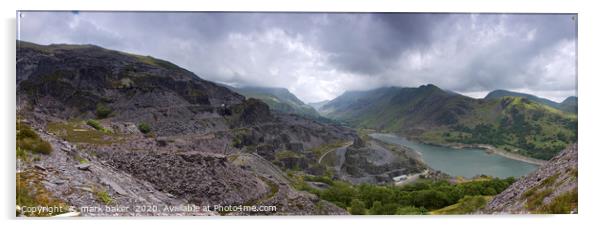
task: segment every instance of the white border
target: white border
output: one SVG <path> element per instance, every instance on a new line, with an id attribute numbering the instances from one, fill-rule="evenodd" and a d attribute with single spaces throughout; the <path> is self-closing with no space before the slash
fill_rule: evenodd
<path id="1" fill-rule="evenodd" d="M 600 44 L 602 40 L 600 30 L 602 19 L 594 1 L 566 1 L 470 0 L 433 0 L 411 1 L 376 0 L 312 0 L 255 0 L 186 1 L 182 0 L 156 1 L 136 1 L 114 0 L 93 1 L 45 0 L 29 0 L 22 2 L 2 2 L 2 40 L 3 52 L 0 56 L 4 73 L 1 78 L 2 92 L 0 103 L 2 110 L 2 132 L 3 160 L 2 171 L 3 183 L 0 188 L 2 195 L 0 209 L 4 227 L 29 227 L 54 226 L 102 227 L 139 225 L 138 227 L 156 226 L 173 227 L 218 227 L 281 226 L 304 227 L 312 226 L 327 227 L 380 227 L 384 226 L 425 227 L 565 227 L 586 226 L 600 223 L 596 215 L 601 205 L 598 191 L 601 186 L 598 175 L 602 174 L 600 167 L 602 151 L 596 142 L 601 129 L 600 120 L 602 116 L 600 109 L 601 99 Z M 579 176 L 580 184 L 579 215 L 529 216 L 477 216 L 369 217 L 310 217 L 210 218 L 153 218 L 141 219 L 133 218 L 60 220 L 56 221 L 40 220 L 15 220 L 12 213 L 14 206 L 14 184 L 15 70 L 15 50 L 16 10 L 73 10 L 85 10 L 203 11 L 266 11 L 397 12 L 467 12 L 578 13 L 579 21 L 578 43 L 579 77 L 578 83 L 579 103 L 579 144 L 581 152 L 579 156 Z"/>

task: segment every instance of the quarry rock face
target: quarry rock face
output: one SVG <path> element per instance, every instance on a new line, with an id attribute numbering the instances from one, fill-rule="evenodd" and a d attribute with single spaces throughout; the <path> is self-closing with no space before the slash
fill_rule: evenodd
<path id="1" fill-rule="evenodd" d="M 167 206 L 192 204 L 198 206 L 212 205 L 281 204 L 280 210 L 267 214 L 346 214 L 345 210 L 317 198 L 313 195 L 299 192 L 289 187 L 279 190 L 269 178 L 275 174 L 265 175 L 251 170 L 248 165 L 237 165 L 231 161 L 242 154 L 253 153 L 270 161 L 274 160 L 278 151 L 290 149 L 302 157 L 297 161 L 285 161 L 286 165 L 306 167 L 305 149 L 336 141 L 350 140 L 357 135 L 350 129 L 322 123 L 295 115 L 272 113 L 268 106 L 260 100 L 249 99 L 215 83 L 201 79 L 191 72 L 163 60 L 110 50 L 91 45 L 40 45 L 17 41 L 17 115 L 53 145 L 54 151 L 48 156 L 41 156 L 35 161 L 18 161 L 18 171 L 27 172 L 34 171 L 46 180 L 44 186 L 55 196 L 74 206 L 120 204 L 133 206 L 146 203 Z M 84 214 L 91 216 L 122 215 L 174 215 L 157 211 L 140 213 L 132 212 L 117 214 L 96 211 Z M 213 211 L 191 213 L 183 212 L 175 215 L 218 215 Z"/>
<path id="2" fill-rule="evenodd" d="M 542 166 L 536 171 L 520 179 L 494 198 L 486 207 L 483 211 L 485 213 L 504 213 L 508 214 L 541 213 L 577 213 L 576 203 L 578 180 L 577 182 L 578 148 L 577 144 L 573 144 L 568 147 Z"/>

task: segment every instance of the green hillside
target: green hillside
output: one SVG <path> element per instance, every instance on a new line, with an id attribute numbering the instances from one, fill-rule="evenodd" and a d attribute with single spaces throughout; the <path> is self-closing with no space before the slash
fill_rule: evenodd
<path id="1" fill-rule="evenodd" d="M 494 90 L 487 95 L 484 99 L 499 99 L 505 97 L 518 97 L 525 98 L 531 101 L 541 104 L 549 106 L 562 111 L 573 113 L 577 113 L 577 97 L 572 96 L 565 99 L 562 103 L 558 103 L 548 99 L 542 98 L 529 94 L 515 92 L 511 91 L 503 90 Z"/>
<path id="2" fill-rule="evenodd" d="M 560 105 L 559 109 L 567 111 L 574 113 L 577 113 L 578 111 L 578 98 L 574 96 L 569 96 L 571 97 L 567 97 Z"/>
<path id="3" fill-rule="evenodd" d="M 335 99 L 322 107 L 321 111 L 328 117 L 344 122 L 355 127 L 372 129 L 398 133 L 409 137 L 428 142 L 441 144 L 454 143 L 477 144 L 489 144 L 508 151 L 539 159 L 549 159 L 569 144 L 577 140 L 577 118 L 575 114 L 560 111 L 551 107 L 534 102 L 526 98 L 516 97 L 502 97 L 498 99 L 475 99 L 457 94 L 444 91 L 433 85 L 427 85 L 416 88 L 402 88 L 396 87 L 382 88 L 369 91 L 348 92 Z"/>

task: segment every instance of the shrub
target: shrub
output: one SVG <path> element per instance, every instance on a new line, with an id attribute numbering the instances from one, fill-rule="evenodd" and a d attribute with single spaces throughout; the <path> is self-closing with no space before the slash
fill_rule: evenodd
<path id="1" fill-rule="evenodd" d="M 29 126 L 22 123 L 17 123 L 17 153 L 19 157 L 25 157 L 25 151 L 29 151 L 34 153 L 49 154 L 52 152 L 52 148 L 51 144 L 47 142 L 40 138 L 38 134 Z"/>
<path id="2" fill-rule="evenodd" d="M 45 154 L 49 154 L 52 152 L 52 148 L 51 144 L 45 141 L 39 140 L 36 144 L 33 149 L 33 152 Z"/>
<path id="3" fill-rule="evenodd" d="M 29 159 L 28 154 L 25 150 L 19 147 L 17 147 L 16 150 L 16 157 L 22 160 L 27 160 Z"/>
<path id="4" fill-rule="evenodd" d="M 39 137 L 29 126 L 21 124 L 21 126 L 18 126 L 17 131 L 17 140 L 27 138 L 37 139 Z"/>
<path id="5" fill-rule="evenodd" d="M 54 197 L 42 184 L 43 178 L 40 174 L 29 170 L 24 171 L 16 174 L 16 205 L 20 206 L 35 207 L 39 206 L 52 208 L 56 207 L 60 210 L 49 210 L 23 211 L 17 210 L 17 214 L 22 214 L 31 217 L 41 217 L 57 215 L 68 211 L 68 207 L 66 203 L 59 199 Z"/>
<path id="6" fill-rule="evenodd" d="M 107 117 L 111 114 L 112 110 L 111 108 L 103 104 L 97 104 L 96 109 L 96 116 L 100 119 L 106 118 Z"/>
<path id="7" fill-rule="evenodd" d="M 52 152 L 52 148 L 50 144 L 47 142 L 40 139 L 25 138 L 17 141 L 17 146 L 22 149 L 36 153 L 46 154 L 50 154 Z"/>
<path id="8" fill-rule="evenodd" d="M 543 190 L 535 192 L 536 193 L 529 195 L 531 196 L 527 198 L 527 203 L 526 205 L 527 209 L 531 211 L 535 210 L 542 205 L 545 198 L 549 196 L 553 193 L 553 189 L 549 188 Z"/>
<path id="9" fill-rule="evenodd" d="M 515 181 L 514 178 L 498 179 L 500 178 L 493 178 L 480 181 L 472 181 L 463 183 L 453 184 L 446 181 L 441 181 L 425 180 L 402 186 L 386 186 L 367 184 L 355 185 L 342 181 L 328 181 L 333 183 L 328 189 L 323 190 L 319 190 L 317 195 L 322 199 L 333 203 L 340 207 L 348 209 L 351 214 L 361 214 L 361 203 L 365 211 L 364 213 L 384 215 L 395 214 L 425 214 L 430 210 L 437 210 L 458 203 L 457 208 L 453 210 L 447 208 L 446 212 L 461 214 L 469 213 L 476 209 L 480 208 L 486 204 L 487 198 L 480 195 L 490 194 L 494 195 L 504 190 Z M 307 176 L 302 180 L 309 181 L 322 181 L 326 182 L 326 177 L 318 177 Z"/>
<path id="10" fill-rule="evenodd" d="M 366 211 L 364 202 L 361 202 L 363 201 L 357 199 L 353 199 L 351 202 L 351 206 L 349 210 L 349 212 L 353 215 L 364 215 Z"/>
<path id="11" fill-rule="evenodd" d="M 97 130 L 102 130 L 103 128 L 100 123 L 97 120 L 91 119 L 87 121 L 86 124 L 96 129 Z"/>
<path id="12" fill-rule="evenodd" d="M 151 131 L 151 127 L 147 123 L 141 122 L 143 123 L 138 124 L 138 128 L 141 133 L 146 134 L 150 132 Z"/>
<path id="13" fill-rule="evenodd" d="M 98 200 L 105 204 L 111 204 L 113 200 L 107 192 L 108 191 L 102 190 L 98 190 L 94 192 Z"/>
<path id="14" fill-rule="evenodd" d="M 459 199 L 458 212 L 460 214 L 464 214 L 471 213 L 478 210 L 482 208 L 487 204 L 487 200 L 482 196 L 465 196 L 465 197 L 460 200 Z"/>
<path id="15" fill-rule="evenodd" d="M 424 215 L 428 213 L 427 209 L 423 208 L 424 207 L 418 208 L 417 208 L 413 206 L 404 206 L 397 208 L 397 209 L 395 213 L 397 215 Z"/>

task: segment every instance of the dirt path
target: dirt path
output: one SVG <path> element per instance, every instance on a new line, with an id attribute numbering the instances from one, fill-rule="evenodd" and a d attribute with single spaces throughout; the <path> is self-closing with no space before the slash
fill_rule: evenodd
<path id="1" fill-rule="evenodd" d="M 337 153 L 337 157 L 341 156 L 341 153 L 344 159 L 344 151 L 346 151 L 347 147 L 351 146 L 354 143 L 351 141 L 348 142 L 346 142 L 343 146 L 336 148 L 333 149 L 323 154 L 318 160 L 318 164 L 321 164 L 322 161 L 325 156 L 334 151 L 338 152 Z M 339 160 L 338 158 L 337 160 Z"/>

